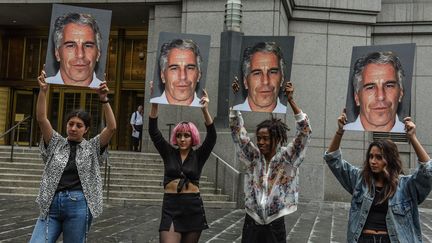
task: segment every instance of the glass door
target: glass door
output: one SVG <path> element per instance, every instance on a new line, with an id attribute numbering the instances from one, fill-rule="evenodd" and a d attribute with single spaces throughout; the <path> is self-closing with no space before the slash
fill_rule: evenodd
<path id="1" fill-rule="evenodd" d="M 92 91 L 82 90 L 74 90 L 58 89 L 53 92 L 50 98 L 51 111 L 50 114 L 50 121 L 52 122 L 53 128 L 64 136 L 66 136 L 65 120 L 68 114 L 73 111 L 79 109 L 83 110 L 90 113 L 91 119 L 91 126 L 86 138 L 90 138 L 96 136 L 100 131 L 104 124 L 101 124 L 101 107 L 98 95 Z"/>
<path id="2" fill-rule="evenodd" d="M 22 90 L 16 90 L 14 97 L 14 107 L 12 117 L 12 124 L 14 125 L 25 119 L 33 114 L 33 107 L 34 96 L 32 91 Z M 30 137 L 32 134 L 30 133 L 31 129 L 31 125 L 32 119 L 28 119 L 23 122 L 15 129 L 15 133 L 14 142 L 20 145 L 29 145 L 30 141 Z"/>

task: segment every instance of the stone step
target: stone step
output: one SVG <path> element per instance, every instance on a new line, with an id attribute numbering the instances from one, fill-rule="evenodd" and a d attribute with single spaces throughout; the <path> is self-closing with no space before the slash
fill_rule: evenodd
<path id="1" fill-rule="evenodd" d="M 10 159 L 10 157 L 0 156 L 0 161 L 3 162 L 11 162 L 9 163 L 17 162 L 31 163 L 36 164 L 43 164 L 42 158 L 39 158 L 41 157 L 35 155 L 35 156 L 27 158 L 24 157 L 14 156 L 13 162 Z"/>
<path id="2" fill-rule="evenodd" d="M 12 167 L 18 169 L 39 169 L 42 171 L 44 167 L 44 164 L 40 162 L 36 163 L 18 162 L 13 162 L 7 161 L 9 162 L 1 161 L 0 162 L 0 168 L 8 168 Z"/>
<path id="3" fill-rule="evenodd" d="M 14 146 L 14 153 L 40 153 L 38 147 L 33 147 L 29 148 L 28 146 Z M 0 148 L 0 152 L 8 152 L 10 155 L 11 146 L 5 145 L 1 145 Z"/>
<path id="4" fill-rule="evenodd" d="M 163 173 L 158 174 L 142 173 L 136 172 L 138 173 L 130 174 L 126 174 L 119 172 L 116 171 L 112 169 L 111 172 L 111 179 L 144 179 L 144 178 L 148 180 L 158 180 L 162 181 L 164 176 Z M 207 181 L 207 176 L 201 176 L 200 181 Z"/>
<path id="5" fill-rule="evenodd" d="M 111 167 L 110 180 L 110 203 L 153 205 L 160 205 L 163 197 L 163 177 L 164 165 L 159 154 L 155 153 L 137 153 L 122 151 L 110 151 L 110 155 L 108 162 Z M 44 165 L 41 158 L 38 148 L 19 147 L 14 150 L 14 162 L 10 161 L 10 147 L 6 146 L 0 146 L 0 196 L 31 197 L 33 201 L 38 192 Z M 228 201 L 229 196 L 221 194 L 221 189 L 214 190 L 213 183 L 208 181 L 208 177 L 204 176 L 200 178 L 200 191 L 206 207 L 227 208 L 235 208 L 237 204 Z M 101 176 L 104 181 L 104 174 L 105 166 L 101 166 Z"/>
<path id="6" fill-rule="evenodd" d="M 163 175 L 141 174 L 143 175 L 131 175 L 115 174 L 111 173 L 110 184 L 113 185 L 119 184 L 120 185 L 149 185 L 150 182 L 152 186 L 153 185 L 162 185 Z M 41 179 L 41 174 L 22 174 L 18 172 L 13 172 L 9 173 L 1 173 L 0 176 L 1 180 L 18 181 L 37 181 Z M 213 183 L 206 183 L 208 177 L 202 176 L 200 180 L 200 185 L 208 185 Z M 102 174 L 102 179 L 104 179 L 104 174 Z"/>
<path id="7" fill-rule="evenodd" d="M 116 191 L 125 191 L 148 192 L 163 192 L 163 186 L 161 181 L 142 181 L 138 184 L 137 182 L 129 185 L 127 184 L 110 184 L 110 190 Z M 40 180 L 16 180 L 0 179 L 0 187 L 8 187 L 29 188 L 38 189 L 40 185 Z M 215 190 L 212 183 L 206 183 L 202 182 L 204 183 L 200 183 L 200 191 L 207 194 L 211 193 L 215 193 Z M 216 194 L 221 194 L 221 189 L 217 189 Z"/>
<path id="8" fill-rule="evenodd" d="M 155 171 L 163 171 L 164 167 L 165 166 L 161 163 L 145 163 L 141 164 L 135 163 L 128 163 L 117 162 L 113 163 L 109 163 L 111 164 L 111 168 L 114 168 L 120 170 L 132 170 L 130 171 L 137 169 Z M 41 159 L 36 159 L 32 160 L 33 162 L 27 159 L 23 161 L 20 158 L 20 161 L 14 160 L 16 161 L 10 161 L 9 159 L 5 160 L 0 159 L 0 168 L 3 167 L 26 168 L 31 168 L 35 169 L 38 168 L 43 169 L 44 165 L 44 164 Z"/>
<path id="9" fill-rule="evenodd" d="M 112 197 L 110 196 L 109 200 L 106 200 L 106 197 L 104 202 L 110 205 L 122 205 L 126 207 L 129 205 L 133 205 L 154 206 L 161 206 L 162 204 L 162 198 L 158 199 L 140 199 L 124 198 Z M 234 209 L 236 208 L 236 204 L 235 202 L 225 201 L 208 201 L 204 199 L 203 200 L 204 204 L 204 208 L 215 208 Z"/>
<path id="10" fill-rule="evenodd" d="M 164 192 L 163 187 L 164 186 L 159 185 L 153 186 L 155 185 L 149 185 L 145 186 L 139 185 L 111 185 L 109 190 L 116 191 L 120 191 L 141 192 L 155 192 L 162 193 Z M 212 187 L 206 186 L 200 186 L 200 192 L 204 194 L 214 194 L 218 195 L 221 194 L 221 189 L 216 189 L 216 190 Z"/>
<path id="11" fill-rule="evenodd" d="M 152 161 L 162 161 L 162 160 L 159 154 L 145 153 L 139 153 L 133 154 L 129 153 L 120 153 L 116 151 L 110 151 L 109 154 L 111 159 L 116 160 L 127 161 L 131 162 Z M 26 150 L 20 151 L 14 150 L 14 157 L 31 158 L 40 157 L 40 153 L 39 150 Z M 0 148 L 0 157 L 3 158 L 10 158 L 10 150 L 1 150 Z"/>
<path id="12" fill-rule="evenodd" d="M 137 167 L 146 167 L 163 166 L 163 162 L 160 160 L 135 159 L 124 159 L 118 158 L 114 159 L 110 158 L 109 163 L 113 166 Z M 10 160 L 10 156 L 0 155 L 0 162 L 8 162 L 12 163 L 17 162 L 26 163 L 39 164 L 43 164 L 42 158 L 38 155 L 34 155 L 26 157 L 22 157 L 22 156 L 16 154 L 14 157 L 13 161 Z"/>
<path id="13" fill-rule="evenodd" d="M 114 153 L 109 153 L 110 158 L 113 160 L 128 160 L 128 162 L 132 162 L 149 161 L 162 161 L 162 159 L 160 155 L 154 156 L 149 156 L 149 155 L 144 153 L 140 154 L 140 156 L 135 155 L 135 156 L 122 155 L 112 154 Z"/>
<path id="14" fill-rule="evenodd" d="M 119 177 L 121 178 L 125 178 L 144 177 L 150 179 L 158 179 L 163 178 L 163 170 L 157 170 L 135 169 L 113 168 L 111 170 L 111 178 L 115 178 Z M 0 167 L 0 174 L 13 174 L 19 172 L 22 174 L 31 175 L 42 175 L 43 169 L 41 168 L 24 168 L 4 167 Z M 101 173 L 104 174 L 104 167 L 101 168 Z M 203 181 L 207 179 L 206 177 L 203 177 Z"/>
<path id="15" fill-rule="evenodd" d="M 135 176 L 152 176 L 152 178 L 159 179 L 163 174 L 163 169 L 141 169 L 119 168 L 111 168 L 111 177 L 116 178 L 120 176 L 123 177 L 123 175 L 128 177 Z M 12 164 L 7 164 L 5 165 L 0 163 L 0 174 L 13 174 L 19 171 L 21 174 L 34 175 L 42 175 L 43 170 L 43 166 L 32 165 L 28 166 L 21 164 L 15 166 Z M 101 168 L 101 173 L 104 174 L 104 167 Z M 206 176 L 202 179 L 207 180 Z"/>
<path id="16" fill-rule="evenodd" d="M 11 180 L 5 179 L 4 180 L 2 176 L 0 180 L 0 187 L 24 187 L 35 188 L 39 188 L 40 184 L 40 179 L 38 180 Z"/>
<path id="17" fill-rule="evenodd" d="M 158 167 L 160 168 L 143 168 L 139 167 L 135 168 L 123 167 L 111 167 L 111 172 L 114 172 L 128 174 L 138 174 L 136 173 L 153 174 L 162 175 L 164 174 L 164 170 L 163 166 Z"/>
<path id="18" fill-rule="evenodd" d="M 146 178 L 136 179 L 125 179 L 111 178 L 110 181 L 110 185 L 136 185 L 149 186 L 147 185 L 156 186 L 163 186 L 163 181 L 161 180 L 150 180 Z M 200 186 L 205 187 L 214 187 L 213 182 L 205 181 L 200 181 Z"/>
<path id="19" fill-rule="evenodd" d="M 118 163 L 116 162 L 125 163 L 129 163 L 148 164 L 156 164 L 158 163 L 163 164 L 163 163 L 162 159 L 158 158 L 153 159 L 143 158 L 128 158 L 114 157 L 111 155 L 110 154 L 109 160 L 112 164 L 113 162 Z"/>
<path id="20" fill-rule="evenodd" d="M 162 205 L 163 194 L 161 193 L 160 198 L 149 198 L 145 199 L 141 198 L 131 198 L 115 197 L 111 197 L 111 193 L 108 202 L 104 194 L 104 203 L 111 205 L 114 204 L 119 204 L 127 206 L 128 205 L 154 205 L 158 206 Z M 213 208 L 219 208 L 232 209 L 236 208 L 236 203 L 227 201 L 213 201 L 209 200 L 209 198 L 202 194 L 202 196 L 204 203 L 204 207 Z M 21 193 L 23 192 L 13 194 L 0 192 L 0 198 L 26 198 L 29 200 L 35 200 L 39 191 L 36 190 L 31 193 L 33 194 Z"/>
<path id="21" fill-rule="evenodd" d="M 38 151 L 37 153 L 31 152 L 18 152 L 14 151 L 14 158 L 17 157 L 27 158 L 31 158 L 40 157 L 40 152 Z M 0 157 L 3 158 L 3 157 L 10 158 L 10 151 L 0 151 Z"/>
<path id="22" fill-rule="evenodd" d="M 146 199 L 154 199 L 163 198 L 163 192 L 146 192 L 126 191 L 118 191 L 110 190 L 110 197 L 117 198 L 125 198 Z M 202 198 L 208 201 L 227 201 L 229 197 L 228 195 L 214 194 L 201 194 Z M 0 190 L 2 189 L 1 187 Z M 106 191 L 105 194 L 106 196 Z"/>
<path id="23" fill-rule="evenodd" d="M 0 167 L 0 175 L 5 174 L 10 174 L 19 173 L 27 175 L 38 175 L 39 177 L 42 175 L 43 169 L 41 168 L 34 169 L 32 168 L 21 168 L 17 169 L 17 168 L 4 167 Z"/>
<path id="24" fill-rule="evenodd" d="M 3 194 L 24 194 L 37 195 L 39 191 L 39 189 L 37 188 L 23 187 L 19 187 L 13 186 L 15 187 L 10 187 L 0 186 L 0 195 Z"/>
<path id="25" fill-rule="evenodd" d="M 158 168 L 162 169 L 164 168 L 164 164 L 162 163 L 147 162 L 139 163 L 127 163 L 119 161 L 111 161 L 108 163 L 112 166 L 110 167 L 128 168 L 137 168 L 154 169 Z"/>
<path id="26" fill-rule="evenodd" d="M 110 190 L 110 197 L 134 198 L 141 199 L 155 199 L 163 197 L 163 191 L 158 192 L 144 191 L 114 190 Z M 10 187 L 0 186 L 0 193 L 15 194 L 28 194 L 35 195 L 39 192 L 39 188 L 21 187 Z M 224 201 L 228 200 L 228 195 L 212 194 L 207 194 L 202 192 L 201 197 L 206 200 L 213 201 Z M 106 196 L 106 191 L 105 194 Z"/>
<path id="27" fill-rule="evenodd" d="M 7 173 L 0 175 L 0 177 L 4 180 L 11 180 L 24 181 L 28 181 L 28 180 L 32 181 L 39 180 L 40 182 L 41 176 L 42 175 L 29 175 L 21 174 L 17 172 L 15 173 Z"/>

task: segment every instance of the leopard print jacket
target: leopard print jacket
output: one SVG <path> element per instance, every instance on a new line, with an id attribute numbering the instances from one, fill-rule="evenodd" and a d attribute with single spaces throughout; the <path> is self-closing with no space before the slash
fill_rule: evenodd
<path id="1" fill-rule="evenodd" d="M 102 213 L 103 207 L 103 198 L 102 181 L 100 173 L 100 167 L 103 163 L 108 155 L 107 148 L 101 152 L 99 134 L 88 141 L 84 139 L 81 143 L 77 145 L 76 162 L 78 173 L 86 200 L 91 213 L 94 218 L 98 217 Z M 45 165 L 40 184 L 39 194 L 36 199 L 40 209 L 40 217 L 45 218 L 48 214 L 51 203 L 69 157 L 70 151 L 69 141 L 54 130 L 53 135 L 47 147 L 42 139 L 39 147 L 42 159 Z"/>

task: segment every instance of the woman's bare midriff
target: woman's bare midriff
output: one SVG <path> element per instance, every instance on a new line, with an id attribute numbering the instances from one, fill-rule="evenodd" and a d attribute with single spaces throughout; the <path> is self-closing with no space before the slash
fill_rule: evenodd
<path id="1" fill-rule="evenodd" d="M 180 179 L 176 179 L 171 181 L 165 186 L 164 192 L 167 193 L 178 193 L 177 190 L 178 182 L 179 184 Z M 188 183 L 187 187 L 187 189 L 185 185 L 179 193 L 199 193 L 199 187 L 198 187 L 192 183 Z"/>
<path id="2" fill-rule="evenodd" d="M 380 234 L 380 235 L 384 234 L 388 234 L 387 231 L 376 230 L 366 229 L 362 231 L 362 233 L 367 234 L 378 234 L 376 235 Z"/>

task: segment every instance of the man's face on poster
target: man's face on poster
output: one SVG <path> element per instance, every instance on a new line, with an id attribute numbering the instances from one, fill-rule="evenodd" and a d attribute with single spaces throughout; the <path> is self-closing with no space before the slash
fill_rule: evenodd
<path id="1" fill-rule="evenodd" d="M 362 76 L 362 84 L 355 96 L 356 105 L 360 107 L 360 119 L 365 130 L 382 131 L 390 131 L 394 125 L 399 102 L 401 101 L 403 94 L 403 90 L 399 84 L 395 68 L 390 64 L 376 64 L 370 63 L 365 66 Z"/>
<path id="2" fill-rule="evenodd" d="M 93 30 L 90 26 L 72 23 L 65 25 L 60 47 L 55 52 L 56 57 L 60 64 L 60 72 L 63 79 L 64 83 L 70 85 L 87 86 L 92 82 L 94 69 L 100 55 L 100 51 L 97 47 L 95 34 Z"/>
<path id="3" fill-rule="evenodd" d="M 169 51 L 167 58 L 167 64 L 164 70 L 161 71 L 161 79 L 165 86 L 165 92 L 167 99 L 170 104 L 189 105 L 191 104 L 194 98 L 195 90 L 200 78 L 200 73 L 197 64 L 197 58 L 192 50 L 184 49 L 174 48 Z"/>
<path id="4" fill-rule="evenodd" d="M 282 79 L 282 71 L 280 67 L 278 57 L 274 53 L 268 52 L 257 52 L 252 55 L 250 63 L 250 73 L 244 80 L 245 87 L 248 91 L 248 100 L 252 111 L 273 111 L 277 104 L 277 99 Z"/>

